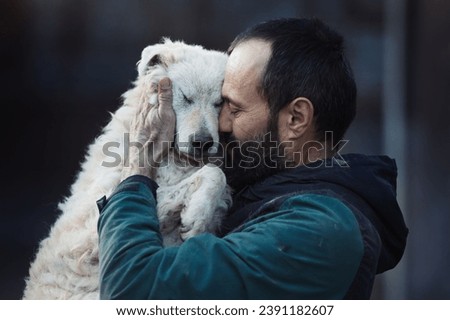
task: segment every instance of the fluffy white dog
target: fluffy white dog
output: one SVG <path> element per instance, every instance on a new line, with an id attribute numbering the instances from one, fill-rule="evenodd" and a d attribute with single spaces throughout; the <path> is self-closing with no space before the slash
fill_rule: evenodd
<path id="1" fill-rule="evenodd" d="M 32 263 L 24 294 L 24 299 L 97 299 L 99 295 L 98 239 L 97 230 L 98 210 L 95 202 L 104 195 L 109 196 L 120 181 L 129 146 L 134 141 L 127 141 L 131 121 L 142 103 L 157 104 L 157 95 L 148 89 L 164 77 L 170 77 L 173 85 L 173 105 L 176 116 L 176 139 L 165 164 L 158 169 L 156 181 L 160 186 L 157 193 L 159 221 L 165 245 L 175 245 L 201 232 L 214 232 L 218 227 L 223 216 L 231 204 L 231 199 L 223 171 L 212 165 L 195 166 L 187 165 L 186 159 L 197 158 L 203 154 L 213 155 L 218 145 L 218 115 L 221 102 L 221 88 L 227 56 L 220 52 L 206 50 L 199 46 L 192 46 L 166 39 L 163 43 L 144 48 L 138 67 L 138 77 L 133 87 L 123 95 L 124 103 L 112 116 L 112 120 L 89 148 L 80 172 L 71 188 L 71 195 L 58 206 L 62 213 L 51 230 L 49 237 L 42 241 L 34 262 Z"/>

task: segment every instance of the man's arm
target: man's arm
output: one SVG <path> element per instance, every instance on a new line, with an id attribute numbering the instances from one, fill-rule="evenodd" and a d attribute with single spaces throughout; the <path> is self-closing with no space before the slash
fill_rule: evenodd
<path id="1" fill-rule="evenodd" d="M 363 252 L 363 246 L 358 225 L 351 211 L 337 199 L 319 195 L 303 195 L 290 198 L 283 203 L 277 211 L 258 218 L 245 224 L 241 231 L 219 238 L 209 233 L 191 238 L 178 247 L 163 248 L 156 212 L 155 192 L 156 184 L 144 176 L 133 176 L 123 182 L 102 208 L 98 228 L 100 240 L 99 252 L 100 264 L 101 298 L 106 299 L 338 299 L 343 298 L 357 271 Z"/>

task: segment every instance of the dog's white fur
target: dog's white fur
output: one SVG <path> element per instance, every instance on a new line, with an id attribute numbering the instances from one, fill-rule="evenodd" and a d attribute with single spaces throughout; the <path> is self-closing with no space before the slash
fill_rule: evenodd
<path id="1" fill-rule="evenodd" d="M 223 80 L 226 57 L 224 53 L 206 50 L 199 46 L 192 46 L 166 39 L 162 43 L 144 48 L 138 67 L 138 76 L 133 88 L 124 94 L 124 104 L 112 115 L 112 119 L 103 132 L 88 149 L 87 155 L 75 182 L 71 188 L 71 195 L 60 204 L 59 208 L 62 213 L 51 230 L 49 237 L 42 241 L 34 262 L 32 263 L 24 294 L 24 299 L 99 299 L 98 237 L 97 230 L 98 210 L 95 202 L 104 195 L 109 196 L 120 181 L 124 160 L 125 133 L 129 132 L 130 123 L 143 101 L 157 104 L 157 95 L 149 93 L 148 89 L 152 83 L 156 83 L 163 77 L 168 76 L 173 82 L 173 105 L 176 116 L 176 148 L 179 152 L 188 154 L 193 152 L 188 140 L 193 134 L 200 133 L 212 137 L 215 144 L 218 143 L 218 110 L 217 105 L 221 99 L 221 85 Z M 158 207 L 158 215 L 165 245 L 175 245 L 188 238 L 203 232 L 215 232 L 223 215 L 231 204 L 231 200 L 224 174 L 219 168 L 209 165 L 200 167 L 182 166 L 177 161 L 178 151 L 170 150 L 168 164 L 158 169 L 156 180 L 160 186 L 157 193 Z M 116 157 L 108 156 L 113 150 Z M 116 161 L 119 154 L 121 161 Z"/>

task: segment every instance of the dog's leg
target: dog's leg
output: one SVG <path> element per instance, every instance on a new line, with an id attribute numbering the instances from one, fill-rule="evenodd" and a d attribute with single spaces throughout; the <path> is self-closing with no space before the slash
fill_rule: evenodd
<path id="1" fill-rule="evenodd" d="M 180 236 L 183 241 L 198 234 L 206 232 L 214 233 L 218 228 L 223 217 L 226 213 L 231 204 L 231 197 L 226 184 L 226 179 L 224 173 L 217 167 L 208 165 L 203 167 L 192 176 L 194 183 L 185 195 L 186 208 L 181 213 L 181 219 Z"/>
<path id="2" fill-rule="evenodd" d="M 167 186 L 162 186 L 158 189 L 157 194 L 158 202 L 157 209 L 161 232 L 163 236 L 164 245 L 169 246 L 178 245 L 188 238 L 203 232 L 215 232 L 217 229 L 223 216 L 227 211 L 231 203 L 231 196 L 223 173 L 219 168 L 211 166 L 205 166 L 200 169 L 187 178 L 175 185 Z"/>
<path id="3" fill-rule="evenodd" d="M 182 240 L 180 237 L 181 212 L 185 210 L 187 205 L 190 205 L 186 199 L 190 199 L 193 193 L 197 191 L 201 180 L 198 178 L 196 172 L 194 174 L 174 185 L 160 186 L 157 191 L 157 210 L 161 233 L 163 236 L 164 246 L 170 246 L 182 244 Z"/>

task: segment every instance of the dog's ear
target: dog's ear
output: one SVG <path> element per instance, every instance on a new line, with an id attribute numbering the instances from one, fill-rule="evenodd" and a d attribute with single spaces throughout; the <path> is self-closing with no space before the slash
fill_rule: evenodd
<path id="1" fill-rule="evenodd" d="M 149 70 L 153 68 L 160 67 L 167 69 L 169 65 L 176 61 L 173 52 L 166 42 L 161 44 L 158 44 L 146 47 L 142 52 L 141 59 L 138 63 L 138 71 L 140 76 L 144 75 Z"/>
<path id="2" fill-rule="evenodd" d="M 151 67 L 157 65 L 162 64 L 162 62 L 161 58 L 159 54 L 154 55 L 152 58 L 151 58 L 147 64 L 148 67 Z"/>

